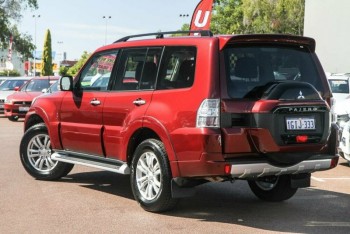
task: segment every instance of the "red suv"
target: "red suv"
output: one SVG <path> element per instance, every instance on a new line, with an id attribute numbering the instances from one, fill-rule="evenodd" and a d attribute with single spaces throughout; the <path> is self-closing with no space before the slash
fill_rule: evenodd
<path id="1" fill-rule="evenodd" d="M 40 95 L 44 92 L 55 82 L 60 78 L 58 77 L 43 76 L 45 77 L 35 77 L 29 80 L 25 85 L 21 87 L 19 91 L 12 94 L 8 96 L 5 100 L 4 109 L 4 113 L 7 118 L 12 121 L 16 121 L 20 118 L 24 118 L 31 104 L 31 103 L 34 98 Z"/>
<path id="2" fill-rule="evenodd" d="M 62 77 L 60 81 L 60 92 L 37 98 L 26 115 L 25 132 L 20 145 L 20 157 L 24 167 L 31 176 L 43 180 L 55 180 L 67 175 L 76 163 L 130 176 L 132 190 L 135 198 L 146 211 L 159 212 L 171 209 L 176 205 L 178 198 L 193 195 L 196 185 L 210 181 L 224 181 L 247 180 L 256 197 L 269 201 L 281 201 L 291 198 L 299 187 L 309 187 L 311 172 L 330 169 L 336 166 L 338 161 L 337 146 L 338 129 L 332 121 L 330 109 L 332 97 L 325 74 L 315 54 L 315 41 L 310 38 L 287 35 L 249 35 L 213 36 L 210 31 L 199 31 L 197 36 L 164 37 L 178 32 L 173 32 L 136 35 L 123 38 L 110 45 L 97 49 L 82 68 L 76 77 Z M 156 37 L 146 39 L 141 36 Z"/>

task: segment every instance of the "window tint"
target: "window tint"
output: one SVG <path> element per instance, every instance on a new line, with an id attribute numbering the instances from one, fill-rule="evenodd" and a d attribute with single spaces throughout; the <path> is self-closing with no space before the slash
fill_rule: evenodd
<path id="1" fill-rule="evenodd" d="M 163 49 L 158 47 L 156 48 L 150 48 L 128 49 L 123 50 L 121 61 L 118 66 L 117 78 L 117 82 L 113 89 L 116 90 L 127 90 L 150 89 L 154 89 L 158 68 L 158 66 L 162 50 Z"/>
<path id="2" fill-rule="evenodd" d="M 195 68 L 196 58 L 196 47 L 166 47 L 165 51 L 164 51 L 157 89 L 167 89 L 186 88 L 192 86 L 194 81 Z"/>
<path id="3" fill-rule="evenodd" d="M 241 45 L 236 47 L 229 47 L 225 49 L 225 57 L 226 71 L 228 83 L 228 93 L 233 98 L 243 98 L 250 91 L 254 88 L 265 85 L 270 82 L 283 81 L 300 81 L 307 82 L 315 86 L 319 91 L 323 92 L 323 88 L 317 72 L 316 67 L 308 50 L 302 47 L 265 46 L 267 45 L 243 46 Z"/>
<path id="4" fill-rule="evenodd" d="M 117 57 L 117 50 L 112 52 L 105 53 L 97 55 L 90 59 L 87 66 L 86 66 L 81 74 L 80 81 L 80 85 L 81 89 L 86 90 L 107 90 L 109 82 L 111 78 L 112 71 L 115 61 Z"/>

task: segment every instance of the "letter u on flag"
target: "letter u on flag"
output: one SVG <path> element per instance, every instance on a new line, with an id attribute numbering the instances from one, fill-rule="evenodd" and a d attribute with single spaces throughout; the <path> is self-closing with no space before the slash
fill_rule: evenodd
<path id="1" fill-rule="evenodd" d="M 212 8 L 214 0 L 201 0 L 198 4 L 192 16 L 190 27 L 190 30 L 209 30 L 210 28 L 210 24 Z"/>

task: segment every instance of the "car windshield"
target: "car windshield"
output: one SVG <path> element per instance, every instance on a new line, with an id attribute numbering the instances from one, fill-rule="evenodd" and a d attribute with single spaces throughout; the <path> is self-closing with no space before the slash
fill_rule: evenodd
<path id="1" fill-rule="evenodd" d="M 330 86 L 333 93 L 349 93 L 349 82 L 348 80 L 340 79 L 328 79 Z"/>
<path id="2" fill-rule="evenodd" d="M 244 98 L 254 88 L 263 86 L 270 82 L 289 81 L 302 81 L 307 82 L 315 86 L 318 91 L 323 92 L 324 90 L 319 78 L 317 70 L 310 53 L 307 49 L 303 47 L 255 45 L 249 45 L 245 46 L 240 45 L 238 46 L 232 46 L 228 47 L 224 50 L 226 71 L 228 83 L 228 87 L 227 87 L 229 96 L 233 98 Z"/>
<path id="3" fill-rule="evenodd" d="M 13 91 L 17 86 L 18 88 L 21 87 L 27 80 L 8 79 L 7 80 L 3 82 L 0 86 L 0 91 Z"/>
<path id="4" fill-rule="evenodd" d="M 48 93 L 51 93 L 56 92 L 60 90 L 59 87 L 59 83 L 57 80 L 56 82 L 52 84 L 48 90 Z"/>
<path id="5" fill-rule="evenodd" d="M 43 89 L 45 89 L 49 88 L 52 83 L 56 81 L 54 79 L 51 83 L 50 80 L 44 79 L 33 79 L 29 81 L 29 83 L 20 91 L 33 92 L 42 92 Z"/>

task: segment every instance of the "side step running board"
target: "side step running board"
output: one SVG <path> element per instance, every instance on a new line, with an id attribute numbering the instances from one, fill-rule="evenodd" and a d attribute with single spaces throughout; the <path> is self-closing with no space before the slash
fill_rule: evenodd
<path id="1" fill-rule="evenodd" d="M 75 155 L 69 154 L 56 152 L 51 155 L 52 159 L 57 161 L 69 163 L 82 165 L 96 168 L 121 174 L 130 174 L 130 170 L 129 166 L 125 163 L 119 161 L 113 160 L 109 160 L 102 158 L 77 155 Z"/>

